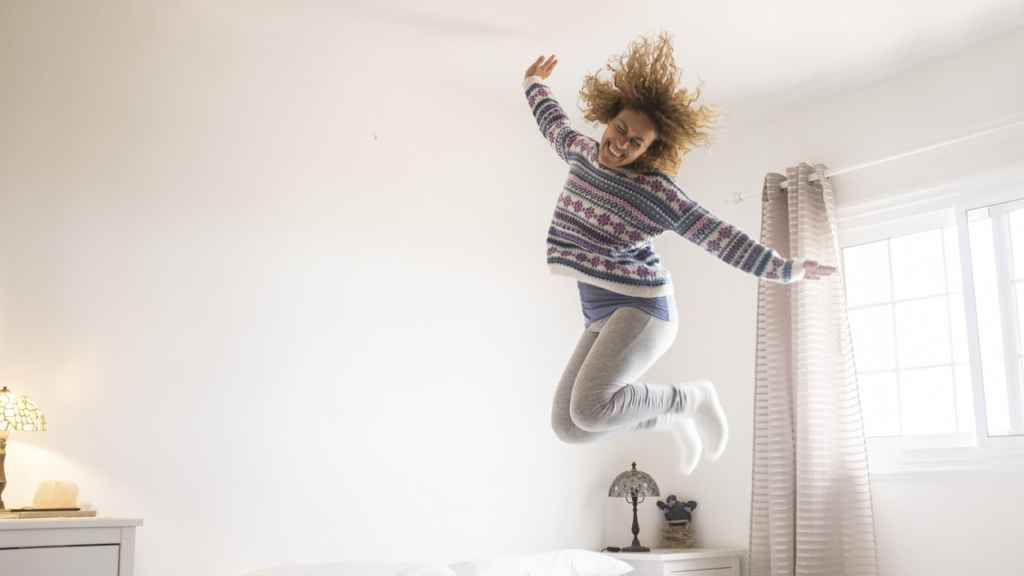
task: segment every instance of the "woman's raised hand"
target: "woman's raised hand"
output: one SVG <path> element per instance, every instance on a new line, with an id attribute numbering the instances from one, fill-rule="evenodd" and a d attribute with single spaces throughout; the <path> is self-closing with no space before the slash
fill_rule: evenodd
<path id="1" fill-rule="evenodd" d="M 535 61 L 530 66 L 525 73 L 525 77 L 537 76 L 546 80 L 558 63 L 556 56 L 552 55 L 546 59 L 542 55 Z"/>

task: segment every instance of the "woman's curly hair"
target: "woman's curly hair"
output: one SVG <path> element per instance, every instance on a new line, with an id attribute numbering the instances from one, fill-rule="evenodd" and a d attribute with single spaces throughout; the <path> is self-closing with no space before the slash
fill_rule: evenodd
<path id="1" fill-rule="evenodd" d="M 611 58 L 605 67 L 611 74 L 611 79 L 600 78 L 601 69 L 586 76 L 580 94 L 584 117 L 589 121 L 607 124 L 623 109 L 633 109 L 645 113 L 656 126 L 657 138 L 644 153 L 629 167 L 642 172 L 661 171 L 672 175 L 678 171 L 685 153 L 696 146 L 710 142 L 710 129 L 718 114 L 717 107 L 695 103 L 700 98 L 700 89 L 690 91 L 678 85 L 681 72 L 675 62 L 670 35 L 663 33 L 653 39 L 642 37 L 632 43 L 626 53 Z"/>

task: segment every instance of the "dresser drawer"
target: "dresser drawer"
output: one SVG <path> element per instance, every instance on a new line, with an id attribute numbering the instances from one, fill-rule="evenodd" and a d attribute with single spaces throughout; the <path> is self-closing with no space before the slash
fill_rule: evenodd
<path id="1" fill-rule="evenodd" d="M 46 576 L 63 575 L 86 576 L 118 576 L 118 567 L 119 545 L 101 545 L 96 546 L 43 547 L 29 548 L 0 549 L 0 565 L 3 573 L 21 576 Z"/>

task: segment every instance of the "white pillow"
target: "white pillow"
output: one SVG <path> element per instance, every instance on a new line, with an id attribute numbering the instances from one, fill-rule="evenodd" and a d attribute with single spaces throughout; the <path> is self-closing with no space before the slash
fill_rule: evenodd
<path id="1" fill-rule="evenodd" d="M 501 557 L 492 559 L 456 564 L 451 566 L 456 576 L 621 576 L 634 570 L 629 564 L 605 554 L 584 550 L 570 549 L 530 555 Z"/>
<path id="2" fill-rule="evenodd" d="M 244 576 L 457 576 L 449 567 L 423 564 L 397 563 L 369 564 L 336 563 L 334 564 L 299 565 L 294 564 L 281 566 L 248 573 Z"/>

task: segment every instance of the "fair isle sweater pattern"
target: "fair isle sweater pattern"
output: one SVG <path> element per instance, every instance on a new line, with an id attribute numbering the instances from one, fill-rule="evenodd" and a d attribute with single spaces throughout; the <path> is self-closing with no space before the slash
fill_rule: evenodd
<path id="1" fill-rule="evenodd" d="M 676 232 L 728 264 L 762 279 L 788 284 L 803 276 L 803 267 L 783 258 L 776 252 L 758 243 L 745 233 L 719 219 L 692 200 L 666 175 L 658 172 L 644 173 L 606 168 L 598 163 L 599 143 L 572 129 L 567 116 L 546 85 L 531 77 L 525 83 L 527 100 L 542 134 L 569 166 L 568 178 L 558 199 L 547 239 L 547 261 L 552 272 L 623 294 L 642 297 L 660 296 L 672 293 L 671 278 L 654 249 L 652 240 L 667 230 Z"/>

